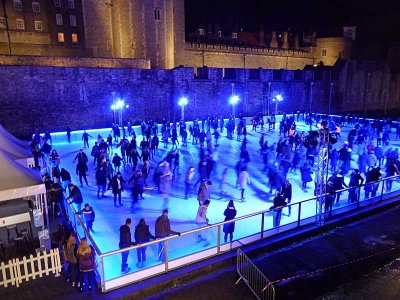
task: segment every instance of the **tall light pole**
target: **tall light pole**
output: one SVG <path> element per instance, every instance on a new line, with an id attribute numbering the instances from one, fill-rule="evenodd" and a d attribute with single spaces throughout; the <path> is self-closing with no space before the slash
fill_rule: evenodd
<path id="1" fill-rule="evenodd" d="M 234 122 L 236 118 L 235 117 L 235 107 L 237 103 L 238 103 L 240 99 L 239 100 L 239 96 L 235 95 L 232 95 L 230 99 L 229 98 L 229 102 L 232 106 L 232 111 Z"/>
<path id="2" fill-rule="evenodd" d="M 312 110 L 312 106 L 313 90 L 313 86 L 314 82 L 312 80 L 310 83 L 310 90 L 309 105 L 309 113 L 311 117 Z"/>
<path id="3" fill-rule="evenodd" d="M 115 93 L 114 91 L 110 92 L 112 93 L 112 103 L 111 108 L 113 111 L 113 120 L 114 124 L 116 123 L 115 108 L 116 110 L 115 103 Z"/>
<path id="4" fill-rule="evenodd" d="M 269 117 L 270 114 L 270 107 L 269 109 L 271 94 L 271 82 L 268 82 L 268 91 L 267 106 L 267 113 Z"/>
<path id="5" fill-rule="evenodd" d="M 330 82 L 330 90 L 329 97 L 328 112 L 328 117 L 331 113 L 331 106 L 332 94 L 333 82 Z"/>
<path id="6" fill-rule="evenodd" d="M 366 117 L 367 113 L 367 107 L 368 95 L 369 83 L 371 74 L 372 73 L 368 72 L 366 82 L 365 88 L 364 103 L 364 117 Z"/>
<path id="7" fill-rule="evenodd" d="M 129 105 L 127 104 L 125 104 L 124 100 L 119 99 L 114 103 L 116 104 L 111 105 L 111 109 L 113 110 L 114 114 L 114 124 L 116 123 L 115 112 L 117 109 L 118 111 L 118 113 L 119 125 L 123 126 L 122 124 L 123 120 L 122 117 L 122 113 L 124 108 L 129 108 Z"/>
<path id="8" fill-rule="evenodd" d="M 278 94 L 277 96 L 272 99 L 272 100 L 275 104 L 275 115 L 279 114 L 278 113 L 278 103 L 283 101 L 283 97 L 282 96 Z"/>
<path id="9" fill-rule="evenodd" d="M 184 121 L 185 107 L 188 103 L 188 99 L 185 97 L 183 97 L 179 99 L 178 104 L 181 108 L 181 121 Z"/>

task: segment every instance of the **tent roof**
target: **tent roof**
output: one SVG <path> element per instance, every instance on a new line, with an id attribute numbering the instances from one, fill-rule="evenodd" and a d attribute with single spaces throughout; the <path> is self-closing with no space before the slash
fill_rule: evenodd
<path id="1" fill-rule="evenodd" d="M 12 141 L 14 143 L 24 148 L 28 148 L 29 144 L 29 142 L 27 141 L 21 140 L 17 138 L 8 131 L 0 124 L 0 137 L 5 137 Z"/>
<path id="2" fill-rule="evenodd" d="M 2 149 L 6 151 L 8 155 L 15 159 L 32 157 L 33 156 L 29 149 L 28 150 L 28 145 L 26 145 L 26 148 L 14 142 L 6 136 L 8 135 L 3 132 L 0 128 L 0 149 Z"/>
<path id="3" fill-rule="evenodd" d="M 42 180 L 38 171 L 34 169 L 29 169 L 20 165 L 16 162 L 11 159 L 4 150 L 0 149 L 0 170 L 3 170 L 0 173 L 0 201 L 1 201 L 39 194 L 45 192 L 44 186 Z"/>

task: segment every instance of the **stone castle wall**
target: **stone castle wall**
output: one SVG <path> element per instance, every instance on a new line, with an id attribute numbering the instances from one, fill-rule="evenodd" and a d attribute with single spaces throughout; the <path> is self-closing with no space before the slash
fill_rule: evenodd
<path id="1" fill-rule="evenodd" d="M 147 59 L 130 59 L 108 58 L 85 58 L 61 57 L 32 56 L 24 55 L 0 55 L 0 65 L 7 66 L 42 66 L 65 67 L 73 67 L 96 68 L 125 68 L 150 69 L 150 61 Z"/>
<path id="2" fill-rule="evenodd" d="M 279 104 L 278 111 L 292 112 L 299 110 L 309 111 L 311 99 L 312 111 L 327 112 L 330 87 L 332 81 L 332 112 L 344 110 L 349 111 L 355 110 L 362 111 L 362 93 L 365 88 L 363 81 L 367 66 L 356 62 L 348 62 L 340 74 L 333 76 L 329 72 L 269 70 L 261 69 L 220 69 L 206 68 L 198 70 L 196 76 L 193 68 L 179 68 L 168 70 L 89 68 L 28 66 L 0 66 L 0 100 L 1 104 L 0 117 L 1 124 L 18 136 L 28 136 L 35 130 L 64 131 L 68 125 L 73 129 L 96 128 L 108 126 L 113 122 L 113 114 L 110 108 L 112 101 L 112 92 L 115 92 L 115 98 L 121 98 L 131 106 L 123 111 L 123 120 L 137 121 L 147 117 L 160 120 L 164 117 L 178 120 L 180 116 L 180 109 L 177 105 L 178 99 L 183 96 L 188 97 L 189 103 L 185 111 L 186 119 L 211 115 L 221 115 L 228 116 L 232 111 L 232 107 L 227 103 L 232 91 L 240 97 L 240 101 L 236 108 L 236 114 L 251 115 L 260 112 L 267 113 L 269 100 L 269 112 L 275 112 L 275 105 L 271 100 L 279 93 L 285 100 Z M 370 78 L 368 104 L 369 109 L 383 109 L 382 103 L 386 92 L 385 83 L 390 82 L 388 109 L 399 107 L 400 78 L 394 77 L 390 80 L 385 66 L 377 65 Z"/>

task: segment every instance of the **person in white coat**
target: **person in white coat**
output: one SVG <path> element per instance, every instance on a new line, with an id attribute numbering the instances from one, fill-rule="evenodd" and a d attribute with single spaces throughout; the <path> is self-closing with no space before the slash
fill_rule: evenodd
<path id="1" fill-rule="evenodd" d="M 240 172 L 238 177 L 238 181 L 237 183 L 241 191 L 241 202 L 245 202 L 244 192 L 248 184 L 250 184 L 250 178 L 248 173 L 246 169 L 246 167 L 243 167 Z"/>

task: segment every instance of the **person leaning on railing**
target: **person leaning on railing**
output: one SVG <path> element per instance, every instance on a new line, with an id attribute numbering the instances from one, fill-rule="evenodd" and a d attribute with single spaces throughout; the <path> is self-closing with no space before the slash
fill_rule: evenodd
<path id="1" fill-rule="evenodd" d="M 273 226 L 276 227 L 280 226 L 280 222 L 281 218 L 282 208 L 287 206 L 286 201 L 285 203 L 284 199 L 280 193 L 280 192 L 277 191 L 274 199 L 274 203 L 273 206 L 270 207 L 270 211 L 274 211 L 275 215 L 274 219 L 274 223 Z"/>
<path id="2" fill-rule="evenodd" d="M 170 222 L 168 218 L 168 209 L 164 209 L 161 216 L 157 218 L 155 225 L 155 234 L 156 238 L 161 239 L 173 234 L 181 236 L 181 232 L 172 231 L 170 227 Z M 165 247 L 163 242 L 159 242 L 158 259 L 160 261 L 165 261 Z"/>
<path id="3" fill-rule="evenodd" d="M 382 176 L 380 170 L 382 169 L 379 167 L 377 167 L 370 170 L 365 174 L 366 176 L 366 185 L 364 186 L 365 194 L 365 199 L 369 198 L 370 193 L 371 193 L 371 197 L 375 197 L 379 186 L 379 182 L 377 182 L 381 177 Z M 372 184 L 367 184 L 372 182 L 376 182 Z"/>
<path id="4" fill-rule="evenodd" d="M 386 173 L 386 177 L 391 177 L 396 175 L 400 175 L 400 173 L 397 164 L 400 164 L 399 161 L 400 160 L 392 160 L 388 166 L 387 165 Z M 386 181 L 386 189 L 389 193 L 391 191 L 392 187 L 393 179 L 389 179 L 387 180 Z"/>
<path id="5" fill-rule="evenodd" d="M 142 218 L 136 226 L 134 236 L 135 234 L 135 240 L 137 244 L 141 244 L 146 243 L 150 241 L 150 239 L 156 239 L 156 237 L 151 234 L 149 230 L 149 226 L 145 224 L 145 219 Z M 146 246 L 142 246 L 144 247 L 137 248 L 137 261 L 138 259 L 137 268 L 141 268 L 145 267 L 146 259 Z"/>

